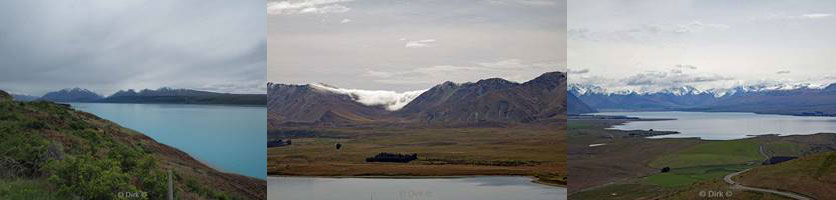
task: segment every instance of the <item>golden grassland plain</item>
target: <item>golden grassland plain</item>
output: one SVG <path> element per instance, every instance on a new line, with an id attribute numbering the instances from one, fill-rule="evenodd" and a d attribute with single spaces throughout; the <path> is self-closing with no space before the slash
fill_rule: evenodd
<path id="1" fill-rule="evenodd" d="M 572 183 L 569 188 L 569 198 L 588 199 L 705 199 L 698 194 L 710 191 L 733 192 L 733 197 L 724 199 L 785 199 L 780 196 L 755 192 L 733 190 L 722 179 L 725 175 L 751 168 L 749 172 L 743 174 L 735 180 L 749 186 L 762 187 L 794 192 L 812 196 L 823 194 L 823 188 L 832 188 L 836 181 L 830 173 L 835 171 L 829 161 L 821 156 L 822 152 L 832 151 L 836 142 L 836 134 L 824 134 L 789 136 L 778 136 L 770 135 L 744 139 L 724 141 L 701 140 L 696 138 L 649 139 L 629 135 L 638 131 L 623 131 L 606 129 L 613 125 L 628 122 L 622 119 L 591 119 L 573 120 L 568 121 L 568 159 L 573 160 L 569 164 L 570 176 Z M 765 158 L 760 152 L 761 146 L 766 156 L 804 156 L 800 159 L 774 165 L 760 165 Z M 798 183 L 809 188 L 805 190 L 787 186 L 787 183 Z M 671 167 L 671 172 L 661 173 L 660 168 Z M 793 164 L 811 159 L 816 161 L 802 164 Z M 823 171 L 823 175 L 815 176 L 814 171 Z"/>
<path id="2" fill-rule="evenodd" d="M 268 149 L 268 175 L 301 176 L 449 176 L 490 175 L 517 175 L 537 177 L 537 181 L 546 184 L 566 185 L 566 132 L 562 125 L 550 124 L 522 125 L 506 128 L 370 128 L 308 129 L 317 133 L 315 137 L 292 138 L 292 145 Z M 367 163 L 364 159 L 382 152 L 401 153 L 417 153 L 419 159 L 408 163 Z M 336 149 L 337 142 L 342 145 L 340 149 Z"/>

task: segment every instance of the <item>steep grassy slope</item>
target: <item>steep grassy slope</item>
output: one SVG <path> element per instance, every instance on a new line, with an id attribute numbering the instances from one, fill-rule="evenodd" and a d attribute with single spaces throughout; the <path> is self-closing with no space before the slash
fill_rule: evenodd
<path id="1" fill-rule="evenodd" d="M 737 179 L 745 185 L 755 187 L 769 188 L 786 191 L 792 191 L 818 199 L 827 199 L 836 197 L 836 152 L 827 152 L 803 157 L 775 165 L 764 166 L 755 168 L 739 176 Z"/>
<path id="2" fill-rule="evenodd" d="M 23 103 L 12 101 L 9 95 L 0 90 L 0 199 L 118 199 L 120 192 L 136 192 L 146 199 L 164 199 L 166 194 L 167 171 L 172 170 L 176 199 L 266 199 L 266 181 L 233 174 L 222 173 L 203 164 L 181 151 L 157 142 L 146 136 L 90 114 L 73 110 L 67 105 L 40 101 Z"/>

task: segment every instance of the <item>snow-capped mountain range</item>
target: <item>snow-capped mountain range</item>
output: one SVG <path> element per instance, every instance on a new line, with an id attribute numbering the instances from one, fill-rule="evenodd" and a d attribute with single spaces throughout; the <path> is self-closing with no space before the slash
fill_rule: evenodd
<path id="1" fill-rule="evenodd" d="M 646 111 L 657 110 L 708 111 L 749 112 L 798 115 L 836 116 L 836 83 L 826 86 L 807 83 L 797 83 L 795 84 L 765 84 L 741 85 L 730 88 L 717 88 L 701 90 L 691 86 L 675 87 L 652 91 L 610 90 L 599 86 L 587 84 L 569 84 L 567 89 L 572 94 L 576 95 L 580 105 L 586 104 L 594 110 L 642 110 Z"/>
<path id="2" fill-rule="evenodd" d="M 740 85 L 729 88 L 716 88 L 701 90 L 692 86 L 687 86 L 674 87 L 653 91 L 646 91 L 638 90 L 634 91 L 630 90 L 613 90 L 590 84 L 570 83 L 568 90 L 578 96 L 582 96 L 590 94 L 607 95 L 627 95 L 631 94 L 640 95 L 667 94 L 678 96 L 695 95 L 700 95 L 709 94 L 718 98 L 740 94 L 754 92 L 779 91 L 799 90 L 804 89 L 817 90 L 821 90 L 829 86 L 809 83 L 788 83 Z M 836 85 L 835 83 L 831 85 Z"/>

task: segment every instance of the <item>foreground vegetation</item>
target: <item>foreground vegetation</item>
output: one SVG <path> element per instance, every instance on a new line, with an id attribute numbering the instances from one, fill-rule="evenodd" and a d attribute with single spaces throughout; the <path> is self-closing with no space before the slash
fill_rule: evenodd
<path id="1" fill-rule="evenodd" d="M 220 173 L 198 162 L 181 151 L 158 143 L 144 135 L 127 129 L 87 113 L 75 111 L 66 105 L 41 101 L 31 102 L 15 102 L 4 92 L 0 91 L 0 154 L 0 199 L 124 199 L 129 193 L 136 197 L 131 199 L 165 199 L 167 194 L 167 172 L 171 170 L 175 183 L 175 196 L 180 199 L 263 199 L 264 181 L 236 175 Z M 236 187 L 230 186 L 234 184 L 241 185 Z"/>
<path id="2" fill-rule="evenodd" d="M 474 175 L 517 175 L 537 177 L 540 182 L 561 185 L 566 185 L 565 131 L 555 124 L 538 124 L 536 125 L 521 125 L 511 128 L 406 128 L 396 127 L 374 128 L 322 128 L 299 130 L 274 130 L 269 139 L 283 139 L 292 138 L 292 145 L 268 149 L 268 175 L 329 176 L 451 176 Z M 408 154 L 417 153 L 417 159 L 408 163 L 365 162 L 367 158 L 383 152 Z M 340 149 L 334 148 L 337 143 L 342 144 Z"/>

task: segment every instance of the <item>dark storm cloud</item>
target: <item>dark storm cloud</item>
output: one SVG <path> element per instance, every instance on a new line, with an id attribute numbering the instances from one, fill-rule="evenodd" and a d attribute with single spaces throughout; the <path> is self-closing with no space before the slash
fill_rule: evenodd
<path id="1" fill-rule="evenodd" d="M 202 89 L 224 92 L 239 92 L 243 93 L 264 92 L 266 57 L 266 37 L 264 1 L 200 1 L 194 0 L 172 1 L 102 1 L 0 1 L 0 89 L 35 95 L 68 87 L 85 87 L 107 95 L 121 89 L 136 89 L 165 87 Z"/>

